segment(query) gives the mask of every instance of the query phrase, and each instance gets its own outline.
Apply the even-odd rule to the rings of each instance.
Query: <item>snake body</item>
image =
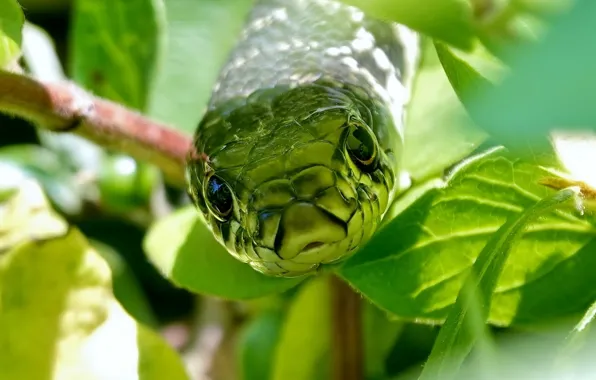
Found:
[[[358,9],[332,0],[261,0],[256,3],[236,46],[222,69],[207,110],[196,131],[195,146],[198,155],[188,162],[189,193],[215,236],[231,255],[267,275],[296,276],[314,271],[322,265],[337,262],[350,256],[372,236],[393,198],[400,174],[404,113],[419,52],[418,36],[405,27],[371,18]]]

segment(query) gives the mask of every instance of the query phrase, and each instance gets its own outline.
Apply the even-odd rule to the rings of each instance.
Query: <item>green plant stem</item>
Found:
[[[350,286],[337,276],[330,277],[332,302],[332,334],[333,379],[338,380],[362,380],[364,377],[362,343],[362,319],[361,296],[354,291]]]
[[[185,183],[185,164],[188,154],[192,152],[192,138],[165,125],[149,119],[137,112],[110,101],[93,96],[70,82],[56,83],[44,83],[27,76],[0,70],[0,112],[20,117],[33,123],[40,128],[55,132],[71,132],[93,141],[106,148],[113,149],[129,155],[136,159],[150,163],[161,169],[170,184],[183,187]]]

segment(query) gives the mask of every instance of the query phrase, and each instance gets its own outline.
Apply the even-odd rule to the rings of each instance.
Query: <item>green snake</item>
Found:
[[[355,253],[375,232],[394,197],[399,183],[403,142],[404,114],[419,53],[419,36],[403,26],[371,18],[358,9],[333,0],[259,0],[254,6],[235,48],[221,71],[206,112],[196,131],[194,144],[198,155],[188,162],[189,193],[216,238],[232,256],[264,274],[287,277],[298,276],[318,270],[322,265],[340,262]]]

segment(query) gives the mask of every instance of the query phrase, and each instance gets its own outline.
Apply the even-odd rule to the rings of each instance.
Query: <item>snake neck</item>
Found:
[[[396,24],[383,22],[367,16],[358,9],[334,0],[259,0],[250,15],[236,47],[222,70],[213,92],[209,107],[216,107],[234,98],[247,96],[258,90],[282,85],[295,86],[313,82],[323,77],[333,78],[342,82],[360,86],[386,105],[394,117],[399,134],[403,136],[403,106],[409,99],[409,90],[419,53],[418,36],[407,28]]]

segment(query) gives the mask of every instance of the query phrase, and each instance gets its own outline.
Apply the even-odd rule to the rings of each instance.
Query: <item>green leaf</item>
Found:
[[[267,380],[271,379],[275,353],[284,321],[284,313],[280,310],[267,310],[258,316],[249,323],[241,334],[237,349],[239,353],[239,371],[241,374],[240,378],[246,380],[258,379],[261,380]]]
[[[531,226],[537,219],[554,210],[571,200],[576,200],[579,195],[579,188],[572,188],[562,190],[541,200],[506,223],[494,234],[478,256],[465,280],[455,303],[451,309],[437,339],[429,358],[419,379],[452,379],[477,340],[486,339],[485,322],[488,315],[493,293],[505,263],[512,249],[523,232]]]
[[[422,46],[423,50],[422,61],[414,85],[412,99],[408,108],[406,123],[404,154],[404,161],[405,169],[415,180],[421,180],[441,172],[447,167],[462,159],[473,151],[486,137],[485,132],[474,126],[468,118],[449,81],[433,47],[432,41],[425,39]]]
[[[99,96],[105,97],[133,108],[144,111],[147,106],[149,92],[153,85],[155,72],[160,62],[163,42],[163,25],[165,21],[163,0],[105,0],[101,1],[91,0],[75,0],[72,16],[73,22],[72,32],[71,57],[72,78],[79,83]]]
[[[559,346],[553,346],[560,347],[557,357],[554,363],[555,370],[565,371],[569,374],[574,373],[578,377],[580,371],[583,372],[580,366],[578,366],[579,362],[578,358],[585,357],[592,358],[596,347],[594,337],[596,333],[594,329],[594,320],[596,316],[596,302],[594,302],[586,311],[580,321],[574,327],[568,335],[565,343]]]
[[[394,320],[390,320],[387,314],[369,302],[363,302],[363,326],[364,360],[367,378],[382,378],[385,374],[386,361],[392,348],[404,327],[404,322]]]
[[[149,115],[189,133],[193,133],[205,109],[218,74],[229,53],[238,37],[248,11],[253,6],[252,2],[241,0],[167,0],[166,5],[168,26],[167,31],[167,46],[164,63],[160,70],[156,85],[151,92],[150,103],[148,110]]]
[[[486,50],[480,42],[476,41],[473,51],[468,52],[463,52],[447,45],[439,42],[434,43],[437,55],[444,69],[449,80],[460,100],[466,105],[470,99],[477,95],[480,90],[486,88],[490,88],[494,83],[501,79],[504,73],[504,66],[493,56]]]
[[[274,365],[273,380],[308,380],[329,379],[329,367],[331,344],[331,298],[329,282],[329,277],[321,276],[305,284],[295,298],[288,311],[277,348]]]
[[[474,114],[478,116],[480,125],[503,144],[520,152],[528,151],[528,147],[547,145],[548,134],[554,128],[594,129],[596,122],[596,109],[590,100],[596,90],[596,78],[593,74],[593,69],[596,65],[596,46],[593,42],[592,37],[596,31],[596,3],[589,1],[575,1],[569,12],[564,13],[552,24],[541,40],[534,44],[515,50],[509,54],[511,63],[511,74],[506,77],[501,85],[480,95],[473,104]]]
[[[22,178],[20,182],[14,184],[14,188],[13,195],[7,198],[4,203],[0,204],[0,253],[11,249],[25,241],[48,239],[65,234],[69,228],[67,223],[56,216],[55,212],[49,208],[47,200],[38,184],[34,180],[26,178]]]
[[[149,231],[144,241],[144,248],[152,262],[164,276],[177,285],[197,293],[216,296],[229,299],[248,299],[281,292],[291,288],[301,282],[305,278],[282,278],[266,276],[254,270],[250,266],[235,259],[218,243],[198,212],[192,205],[177,211],[154,224]]]
[[[4,68],[11,64],[19,56],[22,33],[22,29],[24,21],[24,16],[21,8],[17,1],[13,0],[0,0],[0,69]]]
[[[472,5],[473,1],[465,0],[402,0],[398,1],[392,0],[344,0],[344,2],[353,5],[374,16],[386,20],[391,20],[405,25],[430,37],[442,40],[465,49],[470,48],[474,34],[473,27],[474,22]]]
[[[515,5],[521,9],[527,12],[531,12],[537,14],[557,14],[569,9],[569,8],[574,2],[574,0],[516,0]]]
[[[188,379],[181,361],[174,351],[153,332],[136,323],[115,300],[111,291],[110,271],[108,265],[90,246],[82,234],[76,228],[68,228],[62,219],[51,210],[38,185],[33,182],[25,182],[17,195],[1,208],[0,228],[3,253],[0,260],[0,379],[90,378],[104,380],[117,378],[160,379]],[[9,242],[7,236],[20,237]]]
[[[431,189],[377,233],[369,243],[339,269],[340,275],[379,306],[400,317],[419,320],[442,321],[456,298],[463,281],[464,275],[494,232],[510,218],[553,192],[538,183],[547,174],[534,164],[512,157],[500,147],[469,159],[455,169],[444,188]],[[542,218],[529,229],[513,250],[501,276],[493,300],[489,321],[498,325],[526,324],[563,316],[582,310],[596,297],[596,290],[591,284],[592,275],[588,269],[596,265],[596,257],[590,251],[596,231],[587,218],[577,216],[574,210],[552,213]]]
[[[156,167],[137,162],[129,156],[121,154],[115,153],[104,158],[101,167],[98,171],[96,181],[100,196],[101,205],[107,210],[123,213],[130,212],[147,207],[150,203],[155,190],[157,187],[161,178],[158,170]]]
[[[159,325],[156,319],[138,280],[133,272],[121,255],[112,247],[99,241],[92,240],[91,244],[98,253],[99,253],[109,266],[112,274],[112,285],[114,295],[118,301],[131,316],[139,322],[154,328]]]
[[[0,148],[0,161],[2,165],[0,169],[5,174],[0,174],[0,178],[4,180],[15,180],[20,177],[33,178],[37,180],[43,187],[53,204],[62,212],[69,214],[76,214],[80,212],[82,207],[82,195],[79,187],[75,182],[73,178],[74,174],[70,167],[64,163],[56,153],[48,149],[33,144],[27,145],[11,145]],[[14,174],[8,174],[11,172],[19,171],[20,175]]]
[[[22,48],[24,57],[28,71],[35,77],[41,80],[48,81],[61,81],[66,79],[60,60],[56,51],[54,42],[51,36],[42,28],[29,22],[25,22],[23,29],[23,39]]]

